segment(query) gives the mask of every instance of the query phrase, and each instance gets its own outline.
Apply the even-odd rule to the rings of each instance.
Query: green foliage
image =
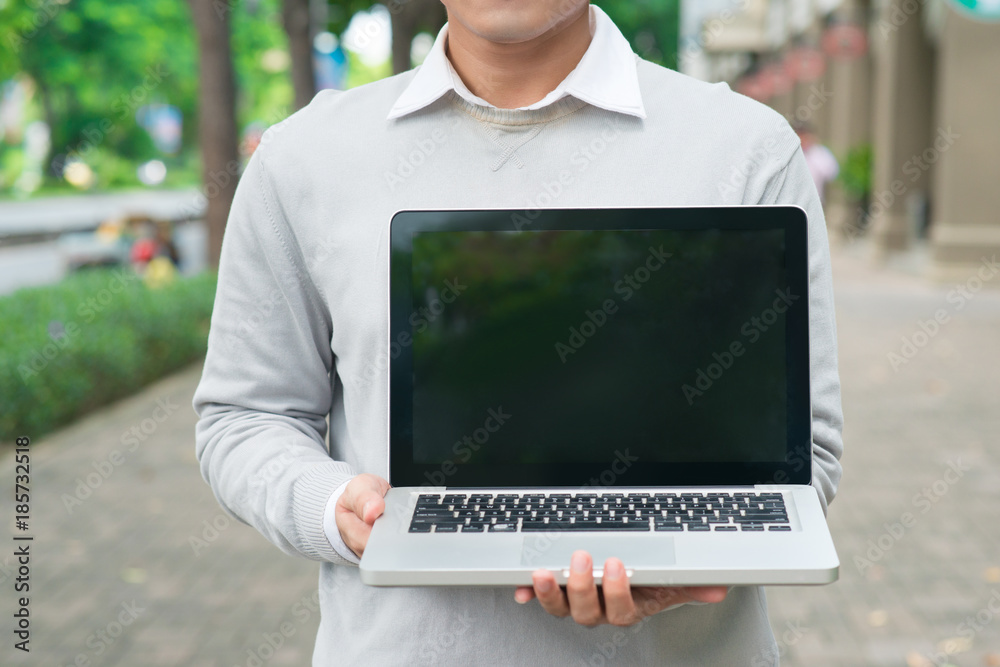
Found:
[[[8,2],[0,12],[0,23],[11,28],[6,38],[15,58],[0,62],[0,80],[24,71],[37,83],[46,122],[51,124],[53,155],[72,151],[88,140],[84,130],[102,133],[101,142],[117,149],[116,142],[129,140],[120,136],[134,126],[134,109],[155,100],[179,105],[187,117],[194,107],[196,55],[187,5],[180,0],[137,0],[127,3],[110,3],[105,0],[75,0],[71,3],[43,2]],[[132,158],[151,157],[148,144]],[[109,123],[115,128],[107,132]]]
[[[872,176],[872,150],[871,145],[866,143],[855,147],[849,150],[843,162],[837,181],[843,188],[848,197],[856,201],[864,201],[868,196],[871,190]]]
[[[232,49],[237,81],[239,127],[254,121],[263,121],[270,125],[279,121],[291,114],[294,95],[289,70],[270,72],[263,65],[264,54],[271,49],[287,50],[287,38],[283,28],[280,14],[281,0],[259,0],[255,5],[231,0],[226,0],[232,8]],[[193,116],[190,122],[192,129],[195,125]]]
[[[95,0],[29,2],[12,0],[0,4],[0,25],[4,26],[0,63],[0,82],[24,73],[35,83],[35,97],[30,107],[29,120],[43,119],[51,126],[51,158],[80,157],[97,172],[99,188],[135,182],[135,167],[142,161],[160,157],[170,166],[170,156],[160,155],[135,117],[136,109],[149,103],[166,103],[178,107],[183,115],[182,155],[173,158],[187,163],[186,155],[197,155],[198,53],[190,10],[185,0],[134,0],[124,3]],[[267,72],[260,64],[266,50],[287,47],[280,19],[280,0],[259,0],[255,3],[219,0],[218,11],[231,11],[233,54],[239,88],[238,111],[241,125],[254,120],[279,121],[289,113],[293,94],[287,71]],[[14,159],[6,155],[20,149],[0,143],[0,165]],[[46,169],[47,186],[69,186]],[[5,179],[0,190],[10,186],[11,179]],[[184,174],[197,175],[198,169]]]
[[[204,354],[215,289],[216,275],[208,273],[180,280],[160,289],[149,289],[130,269],[81,271],[56,285],[22,290],[0,299],[0,321],[5,322],[0,352],[0,443],[21,435],[40,436],[97,407],[130,394],[145,385],[200,358]]]
[[[24,157],[23,151],[19,148],[16,148],[4,151],[0,151],[0,190],[11,186],[23,169]]]
[[[677,68],[678,52],[679,18],[679,0],[593,0],[592,4],[601,7],[615,23],[629,41],[634,51],[643,58],[671,68]]]
[[[374,67],[366,64],[361,58],[351,51],[347,51],[347,57],[349,65],[346,86],[350,88],[356,87],[388,77],[393,75],[391,60],[388,60],[380,65]]]

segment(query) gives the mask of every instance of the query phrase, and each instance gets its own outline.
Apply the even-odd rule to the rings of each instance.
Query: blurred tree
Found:
[[[392,35],[392,67],[394,75],[411,69],[411,46],[414,36],[421,31],[427,31],[436,34],[448,19],[444,6],[439,0],[390,0],[387,4],[390,11]]]
[[[239,169],[238,136],[236,121],[236,89],[230,37],[230,6],[216,0],[189,0],[192,16],[198,37],[199,59],[199,135],[202,157],[204,192],[207,200],[206,223],[209,234],[209,263],[214,267],[218,266],[225,224],[235,192]]]
[[[195,93],[193,46],[186,7],[176,0],[137,0],[122,4],[96,0],[75,0],[71,3],[25,1],[0,3],[0,25],[4,26],[3,46],[0,50],[0,82],[23,71],[36,85],[45,122],[50,126],[54,170],[50,175],[60,179],[62,163],[104,150],[137,162],[157,155],[144,129],[135,122],[134,113],[141,105],[168,100],[186,115],[193,110]]]
[[[297,110],[308,104],[316,92],[312,42],[313,33],[310,23],[310,0],[283,0],[282,9],[283,26],[287,35],[291,60],[291,76],[295,97],[294,106]]]

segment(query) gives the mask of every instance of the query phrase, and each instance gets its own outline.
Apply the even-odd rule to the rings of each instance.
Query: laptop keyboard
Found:
[[[758,532],[771,531],[791,531],[782,493],[712,492],[708,493],[595,493],[509,494],[475,493],[423,494],[419,496],[408,531],[415,533],[570,531]]]

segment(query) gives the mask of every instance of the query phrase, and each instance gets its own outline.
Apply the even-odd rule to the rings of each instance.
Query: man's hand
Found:
[[[364,473],[358,475],[347,484],[335,507],[335,518],[337,527],[346,545],[360,558],[364,551],[374,522],[385,510],[384,496],[390,487],[386,480],[371,474]]]
[[[516,601],[523,604],[536,597],[544,610],[557,617],[571,616],[579,624],[590,627],[607,623],[618,626],[630,626],[673,605],[693,601],[713,603],[724,600],[728,592],[726,586],[690,587],[641,587],[631,589],[622,560],[610,557],[605,563],[601,589],[596,586],[593,575],[593,564],[590,555],[584,551],[577,551],[572,556],[569,578],[564,592],[557,584],[552,571],[538,570],[533,573],[533,587],[518,587],[515,593]]]

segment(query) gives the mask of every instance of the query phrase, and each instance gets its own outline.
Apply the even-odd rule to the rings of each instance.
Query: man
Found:
[[[839,173],[839,164],[832,152],[824,145],[820,143],[814,131],[808,124],[799,123],[794,126],[796,133],[799,138],[802,150],[809,170],[820,198],[821,204],[825,202],[826,187],[828,183],[834,180]]]
[[[372,588],[361,585],[356,567],[386,490],[388,220],[403,208],[511,208],[795,203],[809,214],[814,481],[824,505],[832,499],[840,476],[841,417],[829,256],[823,214],[794,132],[778,114],[720,85],[702,83],[637,58],[608,16],[585,0],[445,0],[449,20],[421,68],[350,91],[322,93],[307,107],[267,133],[242,178],[226,231],[205,371],[194,402],[199,415],[197,451],[204,474],[223,506],[287,552],[322,561],[320,577],[321,620],[313,664],[458,664],[564,665],[569,664],[776,665],[777,651],[759,587],[630,590],[617,558],[606,562],[603,591],[594,586],[590,555],[575,553],[565,593],[547,572],[535,573],[532,588]]]

